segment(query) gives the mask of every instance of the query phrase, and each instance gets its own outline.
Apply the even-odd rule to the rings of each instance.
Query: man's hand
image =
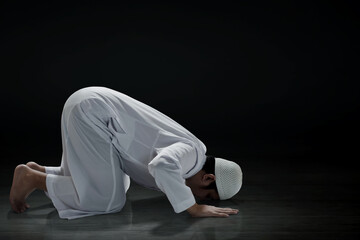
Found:
[[[187,210],[191,216],[196,217],[229,217],[229,215],[238,213],[238,211],[237,209],[227,208],[221,208],[213,206],[207,205],[199,205],[196,203],[191,207],[187,209]]]

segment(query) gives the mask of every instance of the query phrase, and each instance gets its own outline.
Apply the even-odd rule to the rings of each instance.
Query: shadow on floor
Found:
[[[208,218],[207,219],[193,218],[185,212],[178,214],[174,212],[165,196],[152,197],[129,201],[119,213],[101,215],[71,220],[60,219],[56,211],[51,203],[37,204],[36,203],[44,202],[44,198],[40,197],[40,193],[36,193],[33,197],[36,206],[29,209],[24,214],[16,214],[10,209],[7,214],[7,223],[12,226],[16,226],[18,233],[14,235],[21,237],[24,232],[37,233],[42,233],[43,237],[64,236],[70,235],[81,239],[96,236],[109,237],[121,233],[122,237],[133,238],[153,237],[163,239],[186,238],[209,239],[209,235],[213,239],[219,239],[214,236],[218,233],[217,228],[220,234],[225,228],[232,228],[237,225],[235,235],[240,230],[239,225],[239,216],[232,216],[227,219],[220,220],[223,224],[219,225],[219,220]],[[233,230],[227,232],[227,235],[221,234],[221,239],[231,239],[225,237],[234,232]],[[229,220],[233,223],[228,226]]]

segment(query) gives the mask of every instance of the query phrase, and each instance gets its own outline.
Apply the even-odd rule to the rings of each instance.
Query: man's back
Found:
[[[122,162],[121,164],[123,171],[131,177],[135,181],[142,185],[152,188],[158,188],[148,169],[148,164],[162,151],[173,144],[177,144],[183,146],[175,148],[177,152],[168,152],[167,155],[181,154],[180,163],[183,176],[191,175],[197,172],[203,165],[205,158],[206,147],[202,142],[186,129],[175,121],[153,108],[124,94],[105,87],[87,87],[75,92],[69,99],[70,102],[74,97],[90,120],[96,122],[100,119],[106,122],[108,130],[113,137],[112,142],[121,155]]]

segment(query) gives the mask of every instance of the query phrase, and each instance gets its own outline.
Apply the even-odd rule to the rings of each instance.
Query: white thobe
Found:
[[[105,87],[88,87],[79,90],[71,95],[66,102],[63,110],[61,122],[63,153],[61,167],[46,167],[47,177],[46,182],[48,190],[47,194],[58,211],[61,218],[71,219],[93,215],[120,211],[125,204],[126,194],[130,184],[129,177],[134,181],[143,186],[161,191],[165,193],[176,213],[183,211],[195,204],[195,200],[190,188],[185,183],[185,179],[194,175],[203,167],[206,157],[206,147],[199,139],[175,121],[151,107],[124,94]]]

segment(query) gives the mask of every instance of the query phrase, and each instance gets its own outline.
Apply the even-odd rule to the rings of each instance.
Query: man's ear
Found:
[[[206,185],[208,185],[216,180],[216,178],[214,174],[204,174],[202,178],[202,182]]]

